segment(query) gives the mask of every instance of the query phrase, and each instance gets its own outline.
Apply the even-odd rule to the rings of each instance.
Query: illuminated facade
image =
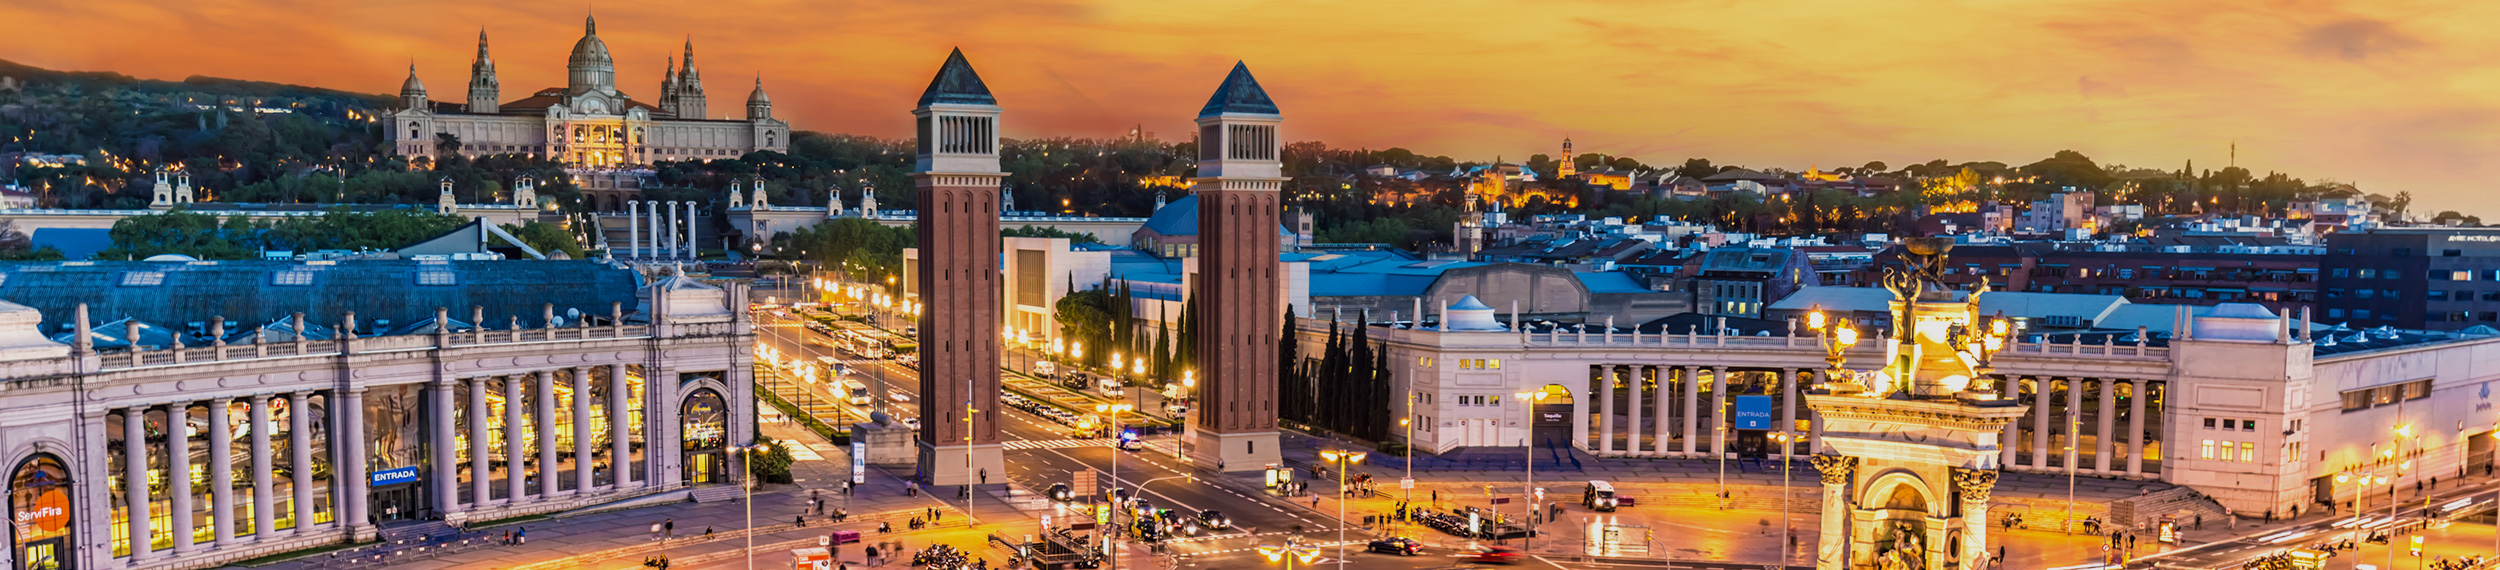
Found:
[[[2001,471],[2163,482],[2188,487],[2240,513],[2305,513],[2362,491],[2337,477],[2368,473],[2405,485],[2481,472],[2494,461],[2500,371],[2479,364],[2500,348],[2500,335],[2484,330],[2450,332],[2343,328],[2235,302],[2193,312],[2184,306],[2168,321],[2070,332],[2012,334],[1972,386],[1991,388],[2022,411],[1985,442],[1986,463]],[[1515,447],[1523,441],[1569,445],[1602,457],[1708,458],[1721,454],[1804,453],[1826,448],[1837,423],[1804,405],[1803,391],[1832,379],[1826,351],[1804,319],[1768,323],[1764,331],[1709,326],[1635,329],[1633,323],[1524,321],[1511,312],[1538,315],[1532,306],[1426,296],[1421,302],[1425,326],[1375,324],[1368,336],[1385,347],[1397,390],[1412,390],[1415,447],[1436,454],[1467,447]],[[1870,339],[1844,350],[1850,378],[1886,367],[1888,331],[1870,321],[1855,324]],[[1303,356],[1322,354],[1331,322],[1323,310],[1316,318],[1298,319]],[[2031,508],[2024,523],[2030,528],[2060,530],[2056,509]],[[1804,440],[1784,449],[1767,436],[1776,431],[1804,432]],[[1533,390],[1554,395],[1525,409],[1512,395]],[[2101,505],[2085,505],[2075,516],[2097,515],[2112,523]],[[1747,423],[1749,405],[1766,411],[1768,421]],[[1929,477],[1930,490],[1945,489],[1943,479]]]
[[[6,453],[14,530],[6,557],[11,567],[194,569],[376,536],[378,525],[439,519],[453,525],[562,511],[691,487],[696,498],[734,496],[732,446],[752,439],[751,326],[743,316],[744,291],[673,278],[646,284],[631,271],[588,262],[224,262],[212,264],[129,262],[11,264],[0,269],[0,385],[0,452]],[[229,289],[236,282],[264,284],[245,296]]]
[[[749,95],[744,119],[711,119],[707,113],[707,97],[689,40],[682,60],[666,69],[658,105],[636,100],[616,87],[614,63],[603,41],[596,34],[595,21],[586,21],[584,36],[575,44],[568,62],[568,85],[538,90],[519,100],[500,101],[500,84],[482,31],[465,103],[431,101],[414,68],[402,86],[399,110],[386,114],[386,133],[396,155],[433,158],[443,151],[441,134],[458,138],[462,156],[521,154],[549,157],[581,168],[604,168],[648,164],[655,161],[731,159],[756,151],[787,151],[789,124],[772,117],[770,100],[759,80]]]

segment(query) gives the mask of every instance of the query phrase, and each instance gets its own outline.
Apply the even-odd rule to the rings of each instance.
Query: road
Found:
[[[1262,536],[1272,537],[1299,529],[1310,532],[1335,529],[1329,517],[1193,477],[1204,474],[1156,450],[1115,451],[1107,439],[1074,439],[1067,436],[1070,429],[1038,415],[1008,408],[1001,429],[1010,480],[1037,492],[1055,483],[1070,483],[1078,472],[1093,468],[1108,483],[1117,460],[1117,480],[1157,508],[1174,509],[1190,514],[1205,510],[1221,511],[1235,527],[1172,546],[1178,552],[1249,547]],[[777,351],[810,362],[830,356],[866,373],[873,394],[881,377],[887,394],[885,412],[897,418],[917,418],[921,397],[917,370],[886,360],[861,359],[808,340],[824,336],[806,328],[801,320],[758,312],[758,341]],[[807,386],[821,398],[841,402],[819,382]],[[1071,409],[1088,409],[1091,401],[1060,402]],[[852,406],[848,411],[857,418],[866,411]]]

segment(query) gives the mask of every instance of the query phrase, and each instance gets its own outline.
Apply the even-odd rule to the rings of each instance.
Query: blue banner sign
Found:
[[[1774,422],[1772,414],[1773,398],[1767,395],[1738,395],[1736,399],[1734,417],[1736,424],[1735,428],[1745,430],[1768,430],[1773,428]]]
[[[417,481],[420,477],[418,467],[404,467],[372,472],[370,476],[372,485],[379,486]]]

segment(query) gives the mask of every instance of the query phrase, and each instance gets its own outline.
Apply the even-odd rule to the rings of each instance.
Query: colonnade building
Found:
[[[12,526],[7,559],[11,568],[199,568],[377,535],[379,526],[506,519],[664,493],[719,494],[738,470],[726,450],[752,440],[751,334],[741,285],[714,286],[679,277],[648,279],[618,266],[587,261],[401,261],[287,262],[171,261],[0,264],[0,434]]]
[[[2308,511],[2330,500],[2349,501],[2357,489],[2335,482],[2338,474],[2374,473],[2403,483],[2481,473],[2493,463],[2495,422],[2492,383],[2500,380],[2500,331],[2481,328],[2457,332],[2354,329],[2278,316],[2255,304],[2225,304],[2202,316],[2181,312],[2169,327],[2020,336],[1994,359],[1995,377],[1979,379],[2031,410],[1989,443],[2004,470],[2157,481],[2190,486],[2243,513]],[[1414,446],[1437,453],[1469,447],[1565,446],[1608,457],[1704,458],[1803,455],[1820,448],[1823,425],[1798,394],[1831,377],[1823,338],[1800,325],[1750,336],[1714,334],[1705,326],[1667,330],[1523,322],[1469,296],[1443,306],[1420,328],[1404,322],[1372,325],[1368,337],[1386,351],[1399,401],[1394,412],[1415,418]],[[1884,365],[1883,333],[1867,333],[1868,342],[1844,351],[1847,371],[1871,371]],[[1320,356],[1332,314],[1299,320],[1304,357]],[[1785,450],[1767,436],[1782,431],[1806,436]],[[1530,411],[1515,395],[1547,393]],[[1339,314],[1349,327],[1359,317]]]

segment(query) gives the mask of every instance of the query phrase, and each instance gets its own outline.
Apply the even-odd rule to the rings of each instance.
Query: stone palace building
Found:
[[[248,262],[181,261],[0,263],[0,454],[4,454],[12,528],[9,567],[189,569],[375,536],[382,525],[480,521],[544,513],[662,493],[718,494],[738,469],[726,450],[752,440],[751,337],[742,285],[718,287],[674,276],[648,280],[630,269],[588,261],[438,261]]]
[[[771,101],[758,78],[746,102],[744,118],[714,119],[708,112],[708,99],[690,40],[681,59],[665,70],[657,104],[636,100],[617,87],[615,65],[604,42],[597,36],[595,20],[586,19],[584,34],[568,57],[568,85],[536,90],[517,100],[504,101],[484,31],[480,36],[464,103],[431,100],[413,65],[401,89],[399,110],[388,113],[386,133],[397,155],[416,157],[435,157],[440,133],[458,137],[462,155],[524,154],[547,157],[579,168],[594,169],[647,164],[656,161],[728,159],[763,150],[787,151],[790,125],[772,117]]]

